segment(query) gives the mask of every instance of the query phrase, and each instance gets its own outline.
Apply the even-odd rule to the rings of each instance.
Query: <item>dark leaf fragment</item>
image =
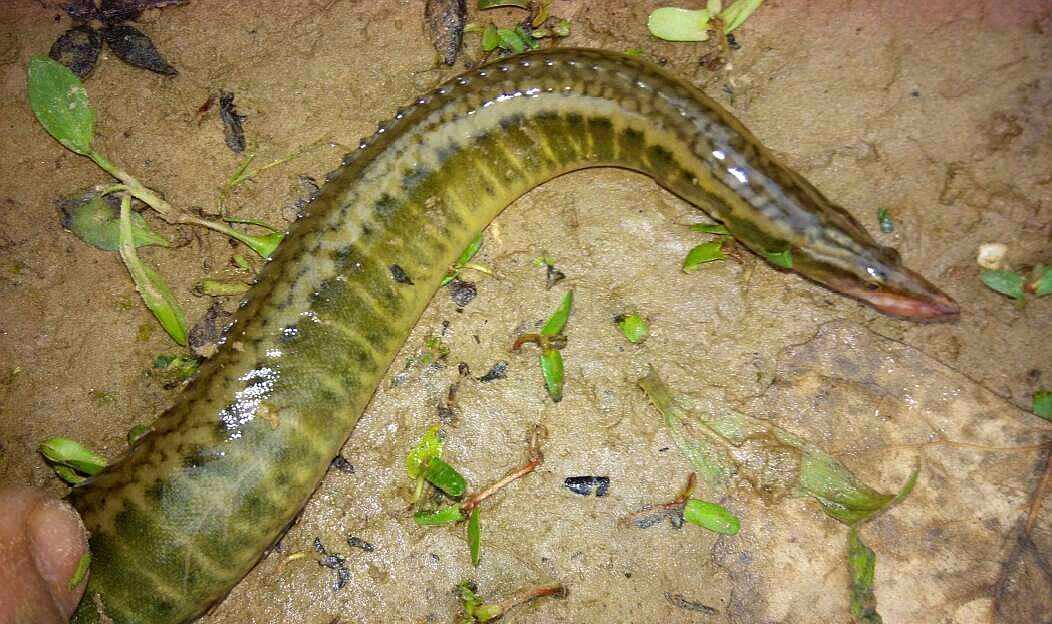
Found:
[[[96,30],[87,24],[83,24],[69,29],[56,40],[49,51],[49,56],[67,67],[82,80],[90,74],[96,64],[101,48],[101,38]]]
[[[682,594],[667,592],[665,596],[669,603],[678,608],[690,611],[701,613],[708,615],[716,615],[720,612],[716,609],[700,602],[688,600]]]
[[[86,21],[96,18],[98,11],[94,0],[71,0],[65,5],[65,10],[69,16],[75,20]]]
[[[375,547],[373,544],[355,536],[348,536],[347,541],[348,545],[353,548],[358,548],[367,552],[375,552]]]
[[[330,463],[330,468],[346,474],[355,474],[355,469],[353,464],[341,455],[337,455]]]
[[[557,269],[551,264],[546,264],[546,288],[550,289],[561,281],[566,277],[564,273]]]
[[[346,565],[346,558],[336,553],[329,553],[322,543],[320,537],[316,537],[313,544],[314,548],[322,557],[318,562],[320,566],[334,570],[336,573],[336,578],[333,583],[333,589],[336,590],[342,589],[351,579],[351,572]]]
[[[399,283],[411,285],[413,284],[413,280],[409,277],[401,266],[397,264],[392,264],[389,268],[392,277]]]
[[[584,496],[589,496],[594,488],[597,497],[602,497],[606,496],[609,486],[610,481],[609,477],[603,476],[575,476],[565,478],[564,482],[564,486],[572,492]]]
[[[456,279],[450,283],[450,295],[452,300],[458,307],[463,308],[467,306],[477,295],[477,289],[474,283]]]
[[[497,361],[489,371],[482,376],[478,378],[479,381],[486,382],[505,378],[508,366],[507,361]]]
[[[143,11],[148,9],[183,4],[187,0],[101,0],[95,18],[107,23],[115,23],[127,20],[135,20]]]
[[[113,24],[105,26],[102,30],[102,35],[107,44],[117,57],[128,64],[165,75],[173,76],[178,74],[177,70],[166,62],[164,57],[158,52],[150,38],[144,33],[135,28],[125,24]]]
[[[219,98],[219,115],[224,127],[224,139],[227,146],[235,153],[240,154],[244,152],[246,145],[242,123],[245,117],[238,112],[234,104],[235,95],[231,92],[221,91]]]
[[[466,0],[427,0],[425,7],[425,20],[432,43],[441,58],[442,62],[449,66],[454,65],[462,42],[463,33],[467,18]]]
[[[207,358],[214,354],[222,334],[222,325],[219,321],[226,314],[218,300],[214,300],[202,319],[191,328],[188,334],[188,344],[195,355]]]

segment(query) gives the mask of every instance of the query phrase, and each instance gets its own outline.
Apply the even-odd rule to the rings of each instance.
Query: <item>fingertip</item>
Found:
[[[84,592],[87,575],[71,586],[81,560],[88,552],[87,532],[77,512],[66,503],[56,499],[46,498],[39,501],[29,512],[26,519],[27,536],[35,566],[59,609],[67,617],[73,613]]]

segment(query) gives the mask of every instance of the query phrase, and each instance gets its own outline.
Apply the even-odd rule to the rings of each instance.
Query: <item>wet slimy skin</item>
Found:
[[[957,305],[918,275],[904,268],[895,252],[877,245],[859,224],[799,176],[778,163],[736,119],[694,87],[642,60],[596,50],[562,49],[530,53],[502,60],[456,77],[396,115],[348,157],[286,238],[247,296],[219,350],[148,434],[123,458],[70,495],[91,533],[92,575],[75,622],[100,622],[99,606],[114,623],[175,623],[195,618],[232,588],[281,534],[308,499],[357,422],[387,368],[458,254],[501,210],[525,192],[557,175],[587,167],[614,166],[643,172],[683,199],[708,209],[739,241],[758,253],[789,251],[794,271],[892,314],[925,321],[956,316]]]

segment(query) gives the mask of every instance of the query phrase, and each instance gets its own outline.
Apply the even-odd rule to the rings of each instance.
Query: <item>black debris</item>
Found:
[[[102,35],[107,44],[117,57],[128,64],[161,74],[171,76],[177,75],[178,71],[168,63],[165,59],[157,50],[150,38],[144,33],[133,27],[126,24],[111,24],[102,28]]]
[[[389,268],[392,277],[399,283],[412,285],[414,283],[404,270],[404,269],[397,264],[392,264]]]
[[[69,29],[56,40],[49,51],[49,56],[67,67],[82,80],[90,74],[96,64],[102,45],[101,38],[96,30],[86,24],[82,24]]]
[[[348,536],[347,541],[348,545],[353,548],[357,548],[369,552],[374,552],[376,548],[373,544],[355,536]]]
[[[355,470],[354,465],[341,455],[337,455],[330,463],[330,468],[346,474],[354,474]]]
[[[674,606],[681,609],[702,613],[709,615],[718,615],[719,611],[716,609],[700,602],[688,600],[681,594],[665,593],[666,599]]]
[[[550,264],[546,264],[546,288],[550,289],[561,281],[566,277],[564,273],[555,268],[555,266]]]
[[[329,553],[322,543],[320,537],[316,537],[313,544],[314,548],[322,557],[318,562],[320,566],[334,570],[336,573],[336,578],[333,583],[333,589],[336,590],[342,589],[351,579],[351,572],[346,566],[346,558],[336,553]]]
[[[610,482],[609,477],[603,476],[574,476],[565,478],[564,482],[564,486],[572,492],[579,495],[586,496],[590,495],[594,487],[597,498],[606,496]]]
[[[455,279],[450,282],[449,287],[451,299],[458,307],[463,308],[467,306],[477,295],[477,289],[474,283],[465,281],[459,279]]]
[[[212,304],[201,319],[188,331],[188,344],[193,353],[200,357],[211,357],[215,352],[222,333],[222,324],[218,321],[228,314],[222,308],[219,299],[213,299]]]
[[[728,47],[733,50],[737,50],[740,49],[741,45],[735,38],[734,34],[728,34],[726,38],[727,38]]]
[[[482,376],[478,378],[479,381],[486,382],[505,378],[508,367],[508,361],[497,361],[489,371]]]
[[[425,21],[432,43],[443,63],[450,66],[455,64],[463,38],[463,33],[467,18],[466,0],[427,0],[425,7]]]
[[[101,0],[93,17],[107,23],[113,23],[137,19],[144,10],[182,4],[187,0]],[[90,4],[90,0],[86,1],[79,4]]]
[[[243,125],[244,116],[238,113],[234,103],[235,96],[233,92],[220,91],[219,100],[219,113],[224,129],[224,140],[227,146],[237,154],[243,153],[246,146]]]

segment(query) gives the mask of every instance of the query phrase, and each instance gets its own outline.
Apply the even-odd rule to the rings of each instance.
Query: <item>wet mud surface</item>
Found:
[[[704,236],[687,230],[701,215],[642,176],[611,169],[572,173],[528,193],[492,224],[477,260],[494,269],[499,279],[470,274],[477,295],[461,308],[443,288],[425,313],[341,454],[354,466],[331,471],[291,532],[203,622],[452,622],[458,610],[453,585],[472,577],[487,597],[500,597],[528,584],[562,581],[570,595],[511,611],[511,622],[826,622],[847,620],[846,530],[806,498],[769,504],[739,487],[721,502],[741,518],[740,535],[723,538],[694,527],[626,529],[616,521],[645,504],[673,498],[690,469],[635,383],[651,363],[680,391],[721,400],[810,439],[880,490],[892,492],[921,460],[920,482],[907,502],[862,529],[877,558],[876,596],[886,622],[1039,622],[1048,617],[1052,529],[1047,502],[1034,497],[1047,467],[1050,426],[1026,410],[1035,389],[1052,387],[1052,297],[1018,308],[980,283],[974,257],[981,242],[1006,242],[1013,265],[1052,262],[1052,74],[1052,18],[1046,3],[768,2],[736,35],[741,48],[713,70],[700,61],[714,46],[658,43],[646,34],[646,15],[658,4],[555,1],[553,12],[573,22],[567,45],[643,50],[718,98],[766,144],[963,305],[959,323],[920,326],[890,319],[748,256],[683,274],[679,262]],[[128,67],[105,50],[86,86],[97,111],[97,147],[174,203],[216,213],[219,189],[241,161],[226,145],[218,112],[197,113],[213,93],[234,92],[249,151],[263,164],[319,140],[323,146],[240,187],[227,203],[237,216],[287,222],[303,192],[299,175],[321,179],[378,121],[458,69],[437,66],[423,29],[423,2],[198,2],[143,14],[136,23],[180,73],[171,78]],[[58,3],[11,2],[0,11],[0,141],[6,148],[0,187],[0,481],[65,491],[34,449],[48,435],[70,436],[114,458],[124,451],[126,430],[149,419],[177,396],[148,371],[156,355],[176,351],[142,305],[117,255],[88,247],[62,229],[54,200],[107,180],[91,162],[60,148],[36,123],[25,103],[25,63],[70,26]],[[419,528],[411,520],[404,454],[442,415],[447,457],[474,486],[491,482],[522,462],[531,425],[547,429],[544,466],[483,504],[483,563],[472,570],[463,528]],[[151,225],[177,243],[173,248],[143,248],[141,255],[164,274],[192,320],[203,317],[212,301],[191,292],[198,279],[226,275],[233,253],[249,253],[201,230],[171,227],[148,215]],[[548,401],[533,351],[507,352],[516,335],[542,321],[571,286],[577,299],[567,332],[565,400]],[[440,366],[402,368],[444,324],[450,353]],[[626,343],[611,319],[631,310],[648,318],[652,334],[641,346]],[[346,558],[349,580],[334,591],[335,572],[316,563],[315,539]],[[607,496],[578,496],[563,486],[566,476],[609,476]],[[535,257],[550,254],[567,277],[549,291]],[[439,410],[462,361],[471,368],[451,413]],[[879,234],[875,214],[884,207],[896,220],[893,234]],[[504,378],[475,381],[501,359],[509,363]],[[506,24],[522,16],[509,9],[485,16]],[[372,550],[348,545],[348,536],[370,543]]]

